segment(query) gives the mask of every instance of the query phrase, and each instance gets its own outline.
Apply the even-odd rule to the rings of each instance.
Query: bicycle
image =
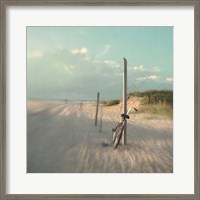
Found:
[[[132,108],[130,108],[126,114],[121,114],[121,118],[122,118],[120,122],[117,123],[116,127],[112,129],[113,133],[113,138],[112,142],[114,145],[115,150],[118,146],[120,142],[122,135],[122,133],[124,129],[126,119],[129,119],[130,118],[128,114],[129,114],[129,113]],[[135,108],[134,109],[135,111],[139,111]]]

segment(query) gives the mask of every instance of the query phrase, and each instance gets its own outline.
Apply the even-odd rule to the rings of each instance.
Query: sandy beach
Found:
[[[173,173],[173,120],[164,117],[152,118],[147,118],[144,113],[137,113],[131,112],[127,130],[127,146],[120,145],[115,150],[112,145],[112,129],[120,119],[120,105],[112,106],[102,106],[102,132],[100,132],[99,120],[97,127],[94,126],[95,120],[95,112],[96,108],[94,104],[88,103],[80,104],[61,101],[29,100],[27,103],[27,172],[30,173]],[[133,106],[138,107],[140,103],[134,102]],[[99,112],[99,119],[101,116],[101,106]]]

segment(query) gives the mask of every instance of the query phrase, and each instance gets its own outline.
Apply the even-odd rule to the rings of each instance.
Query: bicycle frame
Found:
[[[117,147],[121,139],[122,131],[123,131],[126,119],[129,119],[129,116],[128,115],[131,109],[131,107],[126,114],[123,114],[121,115],[122,119],[121,121],[117,123],[116,127],[113,129],[112,129],[114,133],[113,134],[113,138],[114,148],[118,148]]]

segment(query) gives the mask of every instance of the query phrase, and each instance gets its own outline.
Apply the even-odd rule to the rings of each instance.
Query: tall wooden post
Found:
[[[99,91],[97,94],[97,100],[96,109],[95,122],[95,126],[97,126],[98,114],[99,100]]]
[[[102,132],[102,119],[103,111],[103,107],[101,105],[101,112],[100,123],[100,127],[99,132]]]
[[[127,61],[124,57],[124,66],[123,81],[123,105],[124,103],[123,113],[126,114],[127,112]],[[127,136],[127,121],[125,118],[125,123],[124,130],[122,136],[122,145],[125,145],[126,144]]]

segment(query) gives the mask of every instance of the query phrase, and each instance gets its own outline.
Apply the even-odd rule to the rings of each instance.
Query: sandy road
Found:
[[[112,132],[111,130],[119,118],[119,106],[103,107],[103,124],[101,134],[98,127],[94,127],[95,106],[90,104],[72,104],[59,101],[28,101],[27,106],[28,110],[27,119],[27,172],[30,173],[103,173],[169,173],[173,172],[173,135],[172,120],[166,119],[159,119],[145,120],[142,115],[137,115],[131,114],[131,118],[128,123],[128,143],[125,147],[121,146],[114,150],[111,144]]]

